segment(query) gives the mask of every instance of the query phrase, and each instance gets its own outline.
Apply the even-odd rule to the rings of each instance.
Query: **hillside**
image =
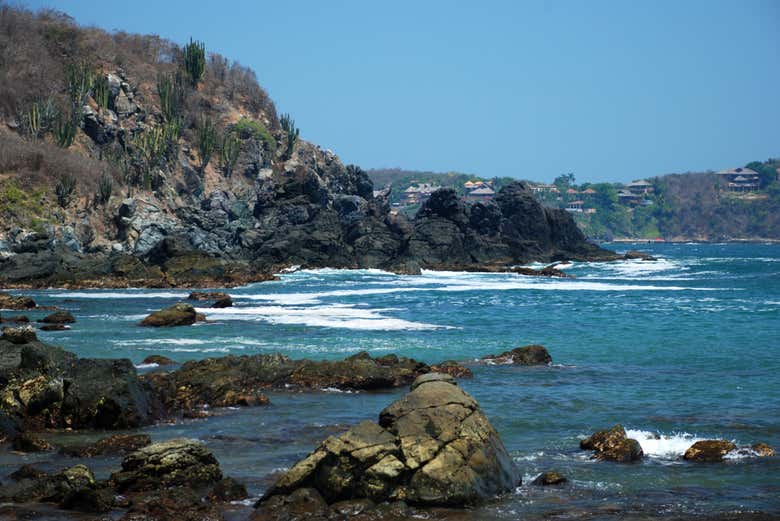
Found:
[[[672,174],[649,178],[647,193],[637,197],[628,197],[630,185],[622,183],[576,183],[573,175],[561,175],[550,185],[528,181],[540,202],[548,207],[564,209],[571,205],[570,213],[587,237],[603,241],[618,239],[646,240],[659,238],[678,241],[780,240],[780,184],[778,171],[780,160],[770,159],[763,162],[752,162],[744,167],[753,170],[761,179],[759,188],[748,192],[732,192],[727,190],[722,179],[715,172]],[[468,174],[423,172],[397,169],[368,170],[369,175],[375,183],[387,183],[391,188],[391,200],[401,213],[413,214],[420,206],[404,204],[404,191],[411,186],[423,184],[451,187],[464,197],[467,193],[463,185],[468,181],[492,182],[500,188],[513,180],[509,178],[490,179]]]
[[[0,195],[0,283],[20,285],[173,285],[236,284],[265,279],[280,268],[295,265],[310,267],[375,267],[407,272],[440,265],[504,264],[563,257],[599,257],[606,253],[588,244],[569,216],[560,212],[549,213],[526,202],[528,187],[510,192],[523,204],[506,203],[504,210],[489,206],[493,226],[525,217],[514,214],[527,210],[546,222],[531,232],[506,228],[506,235],[479,228],[470,208],[432,208],[411,220],[391,212],[386,193],[374,195],[372,182],[359,166],[344,165],[336,155],[302,139],[292,117],[279,114],[251,70],[207,50],[206,44],[193,39],[183,47],[154,35],[137,35],[77,26],[67,15],[50,11],[32,12],[0,4]],[[464,244],[485,250],[462,256]]]

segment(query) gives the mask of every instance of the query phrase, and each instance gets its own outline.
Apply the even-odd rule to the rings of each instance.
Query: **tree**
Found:
[[[574,173],[570,172],[556,177],[553,183],[559,190],[563,190],[567,189],[575,184],[575,177]]]

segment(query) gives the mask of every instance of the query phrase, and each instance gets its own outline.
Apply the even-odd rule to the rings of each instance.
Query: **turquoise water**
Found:
[[[236,307],[220,310],[204,309],[210,322],[188,328],[154,329],[136,327],[145,314],[186,297],[187,290],[74,291],[54,290],[30,293],[41,303],[72,310],[78,321],[70,332],[38,333],[42,339],[89,357],[128,357],[137,364],[149,354],[162,354],[179,361],[220,355],[281,352],[297,358],[341,358],[364,349],[378,356],[392,352],[432,363],[446,359],[469,360],[533,342],[547,346],[556,364],[550,367],[473,366],[475,378],[461,383],[481,404],[528,480],[543,470],[557,469],[569,477],[570,483],[562,488],[542,489],[524,485],[508,497],[471,513],[475,519],[584,515],[613,517],[617,509],[625,516],[678,515],[756,511],[780,513],[780,458],[743,457],[716,464],[687,464],[676,459],[697,438],[727,438],[743,446],[762,441],[780,449],[780,245],[636,245],[660,258],[654,262],[576,263],[565,269],[577,279],[540,279],[508,274],[444,273],[425,272],[422,276],[398,276],[378,271],[317,270],[285,274],[278,281],[231,289]],[[216,417],[145,429],[158,439],[182,435],[201,438],[216,452],[226,473],[246,481],[253,495],[261,494],[279,470],[290,466],[326,436],[360,420],[375,419],[379,411],[405,391],[381,393],[274,393],[271,407],[221,411]],[[620,422],[641,442],[648,457],[641,464],[625,465],[591,461],[578,447],[578,438]],[[0,481],[19,464],[19,455],[0,455]],[[74,463],[45,455],[24,457],[54,468]],[[118,466],[117,460],[90,461],[103,476]]]

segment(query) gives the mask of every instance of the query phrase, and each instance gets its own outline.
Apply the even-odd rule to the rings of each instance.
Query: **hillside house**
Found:
[[[492,200],[495,195],[495,191],[491,188],[487,186],[483,186],[470,191],[466,194],[465,199],[470,202],[483,201],[483,202]]]
[[[621,204],[633,206],[640,204],[644,199],[643,195],[633,193],[627,190],[621,190],[617,192],[618,202]]]
[[[583,207],[584,205],[584,201],[580,200],[575,200],[577,201],[571,201],[566,205],[566,209],[567,211],[572,212],[582,213],[584,209]]]
[[[401,203],[404,205],[409,205],[422,204],[430,197],[431,193],[441,188],[441,186],[424,183],[417,185],[413,185],[404,190]]]
[[[721,190],[731,192],[750,192],[757,191],[760,187],[760,179],[758,173],[751,169],[747,168],[737,168],[735,169],[723,170],[717,173]]]
[[[639,180],[628,184],[626,187],[627,191],[635,195],[643,196],[651,194],[654,192],[654,188],[652,184],[644,180]]]

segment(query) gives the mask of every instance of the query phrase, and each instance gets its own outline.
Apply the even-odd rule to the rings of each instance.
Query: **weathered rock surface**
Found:
[[[574,276],[566,274],[565,272],[557,268],[558,262],[544,267],[540,269],[529,268],[525,267],[514,267],[509,271],[519,274],[529,276],[549,277],[558,278],[574,278]]]
[[[53,475],[40,472],[36,472],[32,469],[21,469],[16,472],[16,481],[0,488],[0,502],[4,501],[18,503],[36,501],[41,502],[58,503],[62,508],[93,512],[107,512],[113,504],[113,495],[104,490],[96,481],[91,471],[85,465],[75,465]]]
[[[453,360],[448,360],[430,366],[430,370],[433,372],[446,374],[458,378],[473,378],[473,372],[468,368]]]
[[[552,363],[552,358],[546,348],[540,345],[530,345],[521,347],[496,355],[488,355],[482,358],[485,363],[492,364],[529,365],[547,365]]]
[[[24,296],[16,296],[4,292],[0,292],[0,309],[23,310],[32,309],[36,307],[36,303],[32,298]]]
[[[121,471],[112,474],[110,481],[118,492],[135,492],[180,486],[191,488],[208,487],[217,484],[223,477],[218,462],[211,452],[199,441],[179,438],[149,445],[129,454],[123,459]]]
[[[53,450],[54,448],[49,442],[39,437],[29,433],[21,433],[12,440],[12,449],[21,452],[44,452]]]
[[[141,326],[154,327],[168,327],[192,325],[199,319],[195,309],[191,304],[179,303],[165,309],[153,312],[140,323]]]
[[[204,301],[208,301],[212,300],[214,301],[231,297],[227,293],[221,292],[191,292],[187,298],[189,300]]]
[[[765,443],[761,442],[755,444],[751,446],[752,451],[756,453],[760,457],[768,457],[775,456],[776,452],[774,448]]]
[[[722,461],[724,456],[738,447],[733,442],[725,440],[702,440],[696,442],[686,450],[682,458],[689,461],[704,462],[717,462]]]
[[[621,425],[616,425],[607,430],[600,431],[581,441],[579,446],[584,450],[592,450],[596,453],[592,456],[596,459],[619,462],[631,462],[641,460],[644,455],[641,446],[637,440],[627,437],[625,430]]]
[[[381,411],[378,424],[366,420],[339,436],[328,438],[313,452],[280,477],[259,505],[259,513],[299,504],[295,496],[304,494],[312,499],[303,502],[321,511],[324,503],[330,505],[345,500],[368,499],[376,502],[401,500],[411,504],[462,506],[476,503],[512,489],[518,484],[518,472],[497,434],[473,398],[458,387],[452,376],[433,373],[419,377],[413,384],[411,392]]]
[[[18,327],[2,327],[2,336],[0,336],[0,340],[4,340],[14,344],[24,344],[36,341],[37,337],[35,330],[29,326],[22,326]]]
[[[176,363],[175,361],[167,357],[160,355],[148,355],[142,362],[142,364],[156,364],[160,366],[175,365]]]
[[[230,307],[234,306],[233,305],[232,297],[228,296],[219,299],[214,302],[211,307],[214,308],[225,308]]]

